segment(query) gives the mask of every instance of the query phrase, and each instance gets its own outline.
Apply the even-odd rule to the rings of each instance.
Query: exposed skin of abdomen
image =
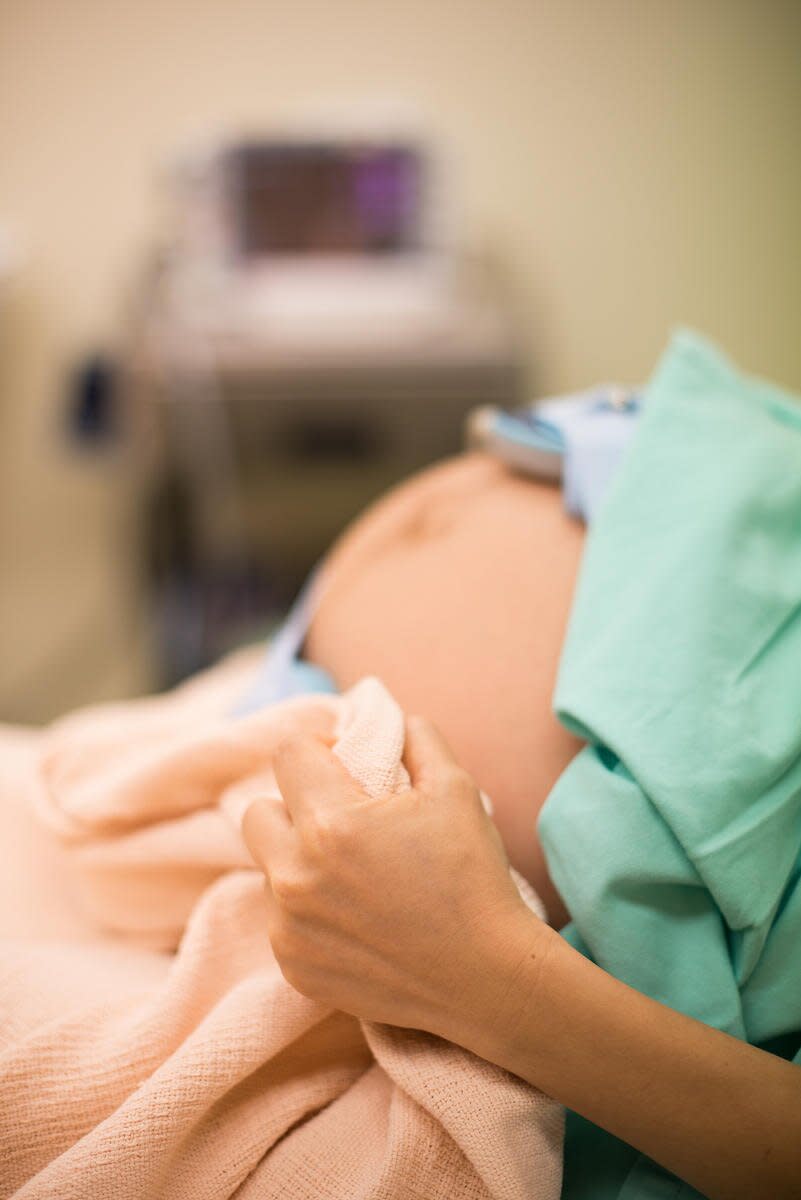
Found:
[[[550,923],[559,928],[569,917],[550,880],[535,828],[538,813],[551,787],[582,744],[556,721],[550,705],[583,543],[584,527],[565,515],[557,488],[512,474],[493,458],[476,452],[448,460],[413,477],[369,508],[341,537],[327,557],[325,587],[305,644],[306,657],[327,669],[344,689],[366,674],[378,674],[407,712],[424,714],[442,730],[457,758],[493,800],[495,818],[511,862],[536,886],[548,909]]]

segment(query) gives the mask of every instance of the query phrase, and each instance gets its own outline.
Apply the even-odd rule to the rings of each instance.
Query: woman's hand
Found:
[[[300,992],[360,1017],[434,1032],[506,1068],[659,1162],[714,1200],[752,1200],[754,1196],[797,1197],[801,1166],[801,1069],[671,1010],[624,985],[584,957],[526,909],[511,878],[501,839],[483,808],[476,786],[456,765],[446,745],[428,722],[409,720],[405,759],[413,785],[401,794],[375,802],[366,796],[329,749],[314,738],[293,738],[280,749],[275,768],[284,801],[255,800],[245,816],[244,831],[250,849],[268,877],[269,933],[283,974]]]
[[[531,931],[540,925],[518,895],[499,833],[484,809],[475,783],[457,764],[435,727],[421,718],[409,718],[404,759],[412,785],[399,794],[375,800],[366,795],[327,746],[313,737],[292,737],[280,747],[274,765],[283,800],[255,800],[246,813],[243,829],[249,849],[267,876],[270,942],[285,978],[301,993],[366,1019],[428,1030],[456,1041],[462,1032],[496,1019],[515,973],[522,946],[531,951]]]

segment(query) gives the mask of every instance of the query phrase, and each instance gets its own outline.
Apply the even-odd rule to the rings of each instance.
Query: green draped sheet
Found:
[[[676,333],[648,386],[639,429],[588,535],[554,699],[559,720],[589,742],[560,778],[541,812],[539,830],[553,877],[573,917],[563,935],[607,971],[660,1002],[801,1063],[801,475],[801,399],[740,372],[713,346],[689,331]],[[622,1144],[573,1114],[569,1115],[564,1200],[646,1200],[695,1197],[697,1193]]]

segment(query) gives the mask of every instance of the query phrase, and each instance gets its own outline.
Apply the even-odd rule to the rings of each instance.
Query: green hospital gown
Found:
[[[550,870],[573,918],[563,935],[611,974],[673,1008],[801,1064],[801,448],[800,399],[737,371],[721,353],[695,334],[677,333],[649,383],[639,429],[588,535],[553,703],[561,721],[589,742],[556,782],[538,824]],[[684,1200],[698,1194],[633,1150],[572,1113],[568,1116],[564,1200]]]

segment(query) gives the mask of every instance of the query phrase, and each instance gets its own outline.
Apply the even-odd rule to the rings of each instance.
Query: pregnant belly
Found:
[[[306,656],[327,669],[343,689],[370,672],[381,677],[406,711],[425,714],[443,731],[458,759],[493,800],[496,821],[511,861],[542,894],[553,924],[560,925],[567,916],[549,878],[535,828],[537,815],[552,785],[581,745],[552,716],[551,699],[583,541],[583,527],[563,514],[560,494],[553,487],[513,476],[492,459],[474,453],[448,461],[413,478],[369,509],[343,536],[329,555],[327,585],[306,642]]]

